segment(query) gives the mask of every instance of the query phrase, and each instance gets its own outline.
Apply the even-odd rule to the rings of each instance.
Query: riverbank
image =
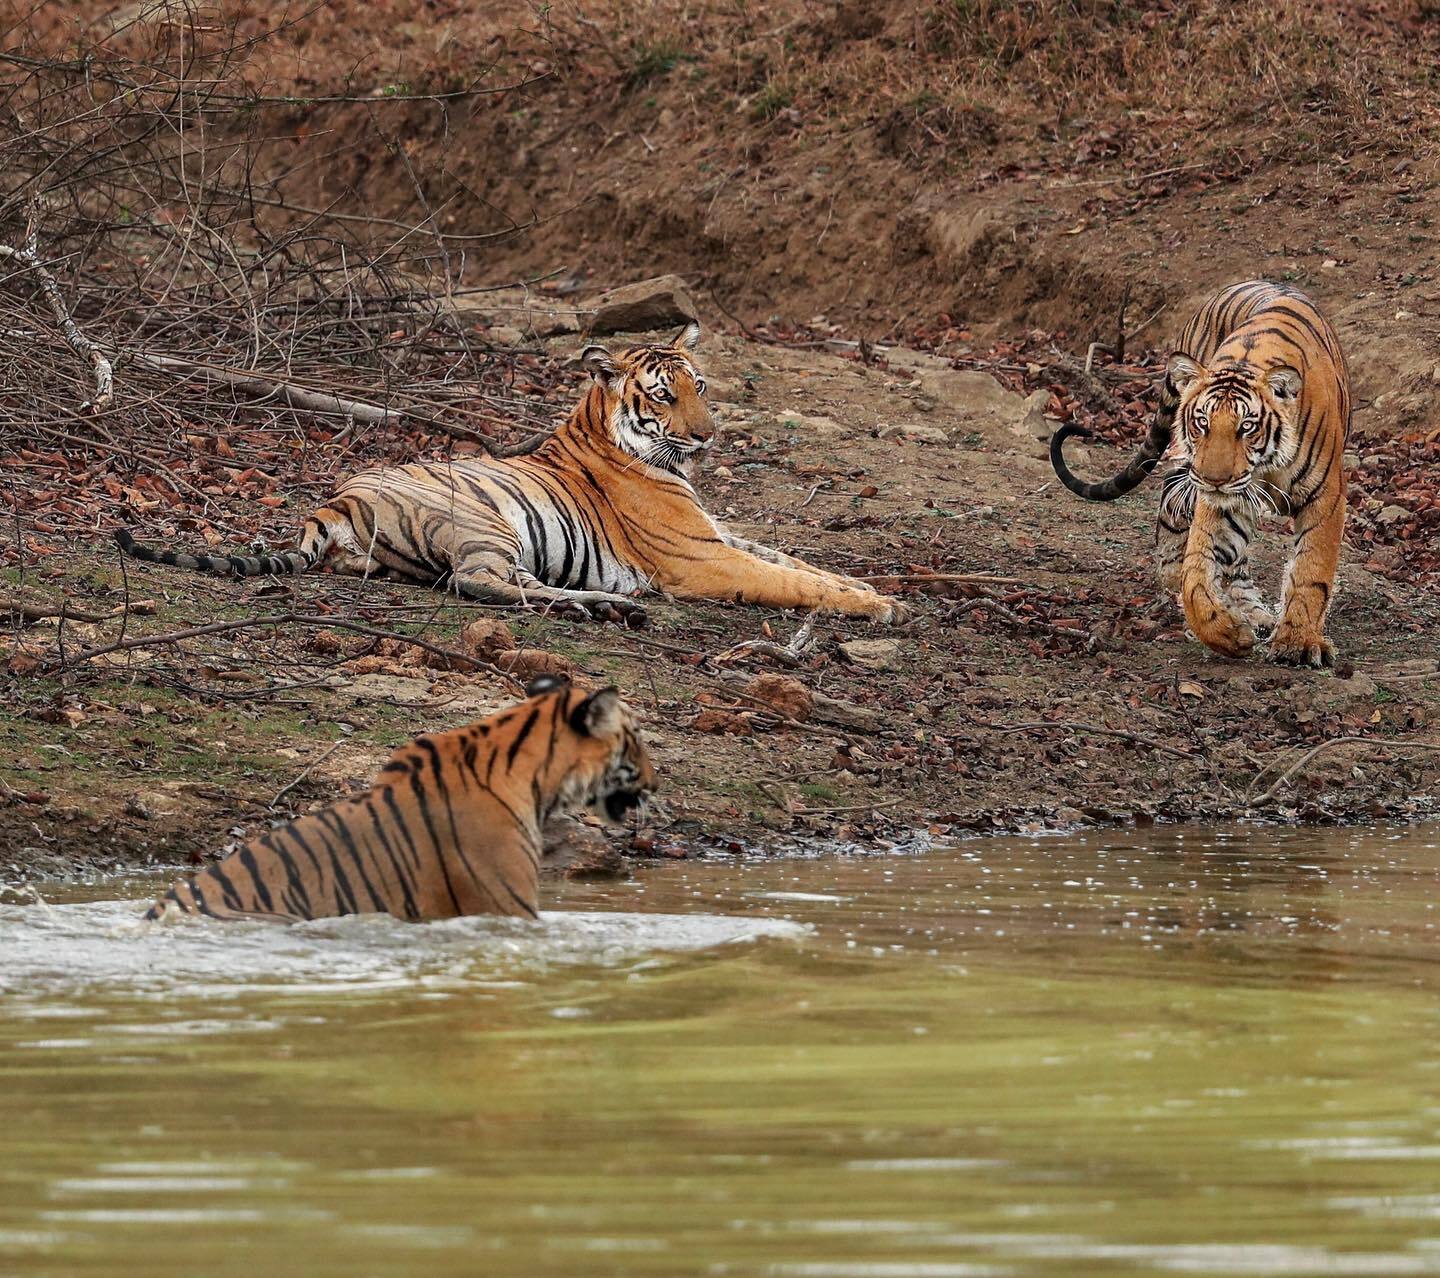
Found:
[[[644,632],[523,615],[504,616],[510,637],[489,642],[521,675],[548,664],[621,687],[645,718],[663,774],[658,802],[645,825],[583,850],[582,867],[614,868],[621,857],[845,845],[879,846],[964,833],[1250,816],[1281,821],[1355,821],[1432,812],[1440,781],[1440,753],[1407,744],[1433,741],[1440,712],[1437,596],[1388,578],[1360,544],[1347,546],[1331,628],[1341,659],[1334,675],[1217,658],[1187,639],[1178,609],[1155,588],[1149,550],[1154,490],[1106,506],[1081,503],[1054,483],[1038,439],[1048,428],[1037,402],[935,357],[891,349],[875,362],[709,334],[702,349],[723,434],[697,482],[706,505],[745,534],[902,594],[913,615],[900,627],[798,617],[761,609],[656,602]],[[214,579],[122,562],[103,536],[88,545],[49,544],[27,572],[24,596],[109,620],[64,620],[65,672],[46,669],[63,641],[59,618],[11,625],[0,740],[10,761],[0,813],[0,866],[9,877],[198,859],[274,820],[366,783],[396,742],[484,715],[513,695],[505,681],[364,630],[414,635],[437,647],[465,650],[462,626],[500,615],[419,590],[318,575],[285,583]],[[77,653],[118,639],[128,587],[127,640],[223,621],[305,617],[75,661]],[[1259,542],[1260,577],[1274,590],[1286,539],[1277,522]],[[310,495],[291,491],[269,516],[299,526]],[[1100,446],[1079,455],[1087,474],[1111,469],[1123,454]],[[574,338],[541,343],[537,363],[559,365]]]

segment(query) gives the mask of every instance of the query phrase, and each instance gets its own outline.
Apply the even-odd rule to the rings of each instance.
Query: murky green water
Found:
[[[993,841],[911,858],[665,865],[632,884],[566,887],[555,908],[616,914],[554,917],[537,926],[468,921],[419,929],[371,919],[295,930],[199,926],[137,932],[115,904],[0,910],[0,1273],[62,1275],[805,1275],[866,1278],[1157,1273],[1299,1275],[1440,1274],[1440,830],[1294,832],[1266,829]],[[714,918],[726,914],[805,923],[768,937]],[[69,898],[73,903],[153,891],[111,884]]]

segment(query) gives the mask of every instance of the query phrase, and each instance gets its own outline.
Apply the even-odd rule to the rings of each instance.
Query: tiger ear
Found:
[[[1199,365],[1182,353],[1174,352],[1167,361],[1166,377],[1171,387],[1177,392],[1182,392],[1204,372]]]
[[[1280,366],[1269,371],[1266,375],[1266,385],[1271,394],[1279,401],[1283,403],[1294,400],[1299,394],[1302,383],[1301,374],[1291,366]]]
[[[569,718],[570,725],[579,735],[593,737],[615,736],[619,733],[623,719],[619,692],[613,685],[594,693],[573,708]]]
[[[527,697],[534,697],[564,690],[569,687],[569,680],[553,674],[541,674],[525,685],[524,691]]]
[[[690,352],[697,350],[701,334],[701,329],[698,321],[692,319],[675,337],[671,343],[672,347]]]
[[[578,357],[580,363],[595,381],[603,380],[613,385],[623,379],[624,372],[611,353],[604,345],[592,344],[583,348]]]

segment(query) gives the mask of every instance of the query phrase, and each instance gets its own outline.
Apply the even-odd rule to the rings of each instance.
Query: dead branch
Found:
[[[415,646],[447,659],[458,669],[485,672],[495,676],[514,689],[523,691],[523,683],[508,672],[493,664],[456,649],[437,644],[417,636],[377,628],[340,618],[287,612],[265,616],[245,618],[192,627],[159,635],[139,636],[85,649],[68,660],[52,660],[45,665],[47,670],[62,670],[115,652],[169,645],[188,639],[252,629],[277,628],[289,625],[326,629],[337,628],[379,639],[388,639]]]
[[[1327,740],[1310,749],[1288,768],[1259,797],[1247,801],[1248,807],[1257,807],[1267,802],[1287,781],[1321,753],[1331,749],[1349,745],[1365,745],[1377,750],[1402,749],[1418,749],[1424,751],[1440,751],[1440,742],[1409,740],[1385,740],[1368,737],[1346,736]]]
[[[1023,579],[985,574],[892,573],[857,577],[860,581],[875,585],[892,582],[900,584],[965,584],[1018,586],[1027,584]]]
[[[72,318],[55,277],[40,259],[37,233],[32,230],[21,248],[0,244],[0,259],[12,259],[30,271],[37,279],[48,306],[67,342],[77,355],[90,362],[94,373],[95,391],[94,397],[81,404],[80,411],[98,413],[109,406],[114,397],[112,365],[96,344],[83,334]]]
[[[350,422],[368,425],[398,423],[403,419],[413,424],[427,426],[458,438],[483,443],[489,442],[480,433],[455,423],[451,423],[420,414],[406,408],[391,408],[311,389],[256,372],[245,372],[188,359],[135,352],[127,356],[130,360],[162,371],[174,373],[198,373],[208,380],[224,384],[262,399],[278,399],[295,409],[320,415],[339,416]]]
[[[63,617],[70,620],[93,623],[111,619],[121,614],[119,610],[103,613],[88,612],[74,607],[68,603],[57,604],[49,603],[33,603],[11,598],[0,600],[0,615],[7,615],[27,623]]]
[[[268,807],[273,810],[279,805],[282,800],[312,774],[318,767],[335,753],[343,743],[343,738],[334,743],[308,765],[291,781],[280,790],[269,803]]]

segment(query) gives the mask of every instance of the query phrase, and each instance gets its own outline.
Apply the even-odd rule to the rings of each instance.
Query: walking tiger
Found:
[[[1298,290],[1261,280],[1228,286],[1210,298],[1187,324],[1167,365],[1157,412],[1144,443],[1123,470],[1093,485],[1077,479],[1063,460],[1064,439],[1086,433],[1074,424],[1063,425],[1052,437],[1049,454],[1057,475],[1072,492],[1092,500],[1113,500],[1139,485],[1167,452],[1178,463],[1164,478],[1156,531],[1161,577],[1166,589],[1179,592],[1189,628],[1204,644],[1226,655],[1244,656],[1267,631],[1269,656],[1279,662],[1317,667],[1333,665],[1334,649],[1324,630],[1333,592],[1346,509],[1343,457],[1351,420],[1351,391],[1347,367],[1334,330],[1312,301]],[[1267,510],[1294,517],[1293,548],[1285,571],[1278,622],[1250,577],[1247,553],[1258,515]]]

